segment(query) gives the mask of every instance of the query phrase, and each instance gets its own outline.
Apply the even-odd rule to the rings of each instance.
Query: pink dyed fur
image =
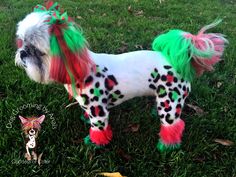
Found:
[[[211,71],[214,69],[213,66],[215,64],[221,60],[220,58],[222,55],[224,50],[225,44],[227,41],[223,36],[222,34],[214,33],[212,33],[204,34],[205,31],[211,27],[212,26],[206,27],[205,27],[202,29],[200,31],[197,35],[193,35],[189,33],[185,35],[186,38],[190,38],[195,47],[200,50],[203,51],[207,49],[206,42],[214,52],[211,58],[201,58],[198,56],[193,56],[192,65],[195,69],[197,76],[198,76],[202,75],[204,71]]]

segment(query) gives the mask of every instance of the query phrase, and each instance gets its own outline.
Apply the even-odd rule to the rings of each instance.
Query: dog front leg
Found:
[[[112,138],[112,132],[111,127],[108,122],[109,111],[104,107],[106,106],[99,105],[95,106],[91,106],[89,110],[85,112],[89,112],[90,125],[91,125],[89,133],[89,137],[92,143],[93,143],[99,146],[103,146],[109,144]]]

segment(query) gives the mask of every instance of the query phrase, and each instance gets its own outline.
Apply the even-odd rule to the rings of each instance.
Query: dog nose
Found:
[[[20,58],[23,59],[28,56],[27,52],[25,50],[21,50],[20,53]]]

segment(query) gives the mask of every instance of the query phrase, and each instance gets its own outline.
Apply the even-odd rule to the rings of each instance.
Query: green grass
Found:
[[[236,142],[236,52],[236,6],[234,0],[166,0],[161,3],[157,0],[97,0],[89,1],[75,0],[59,1],[68,12],[82,27],[92,50],[96,52],[118,53],[122,50],[127,51],[137,50],[139,44],[145,49],[150,49],[151,43],[155,36],[169,29],[178,28],[194,33],[202,27],[218,18],[223,18],[223,23],[212,30],[226,35],[230,43],[224,55],[225,60],[217,65],[215,72],[206,74],[192,83],[192,92],[187,102],[201,107],[207,114],[202,116],[195,114],[193,110],[185,108],[182,116],[186,123],[186,128],[181,149],[176,151],[162,154],[157,151],[155,147],[158,141],[159,121],[151,116],[151,110],[154,104],[154,100],[150,98],[138,98],[127,102],[110,111],[111,123],[114,128],[114,138],[111,144],[105,149],[93,150],[87,147],[82,141],[88,133],[88,128],[80,119],[81,110],[78,105],[65,109],[65,106],[69,104],[68,96],[62,85],[41,85],[29,80],[24,71],[14,66],[15,44],[15,35],[16,23],[31,11],[36,2],[32,0],[1,0],[0,5],[0,114],[0,176],[94,176],[98,173],[107,171],[111,172],[118,171],[129,177],[156,177],[161,176],[202,177],[219,176],[236,177],[236,145],[228,147],[220,145],[214,142],[215,138],[227,139]],[[13,161],[24,160],[23,154],[25,150],[20,127],[20,122],[13,111],[22,106],[29,103],[34,104],[41,104],[47,107],[49,113],[46,114],[46,119],[42,126],[38,151],[43,153],[42,159],[49,162],[40,166],[34,164],[14,164]],[[28,108],[18,113],[23,115],[42,114],[42,110]],[[141,124],[138,132],[128,132],[124,131],[129,125],[135,123]],[[49,114],[53,114],[57,126],[54,130]],[[12,119],[12,128],[6,128],[6,124]],[[130,5],[132,13],[127,10]],[[80,15],[82,19],[75,18]],[[217,87],[221,82],[222,86]],[[142,15],[137,15],[138,11]]]

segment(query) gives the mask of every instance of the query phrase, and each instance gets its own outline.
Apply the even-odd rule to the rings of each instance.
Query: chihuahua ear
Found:
[[[25,118],[19,115],[19,119],[20,118],[22,124],[25,124],[28,120]]]
[[[45,117],[45,115],[41,115],[43,116],[40,116],[37,120],[40,124],[44,121]]]

